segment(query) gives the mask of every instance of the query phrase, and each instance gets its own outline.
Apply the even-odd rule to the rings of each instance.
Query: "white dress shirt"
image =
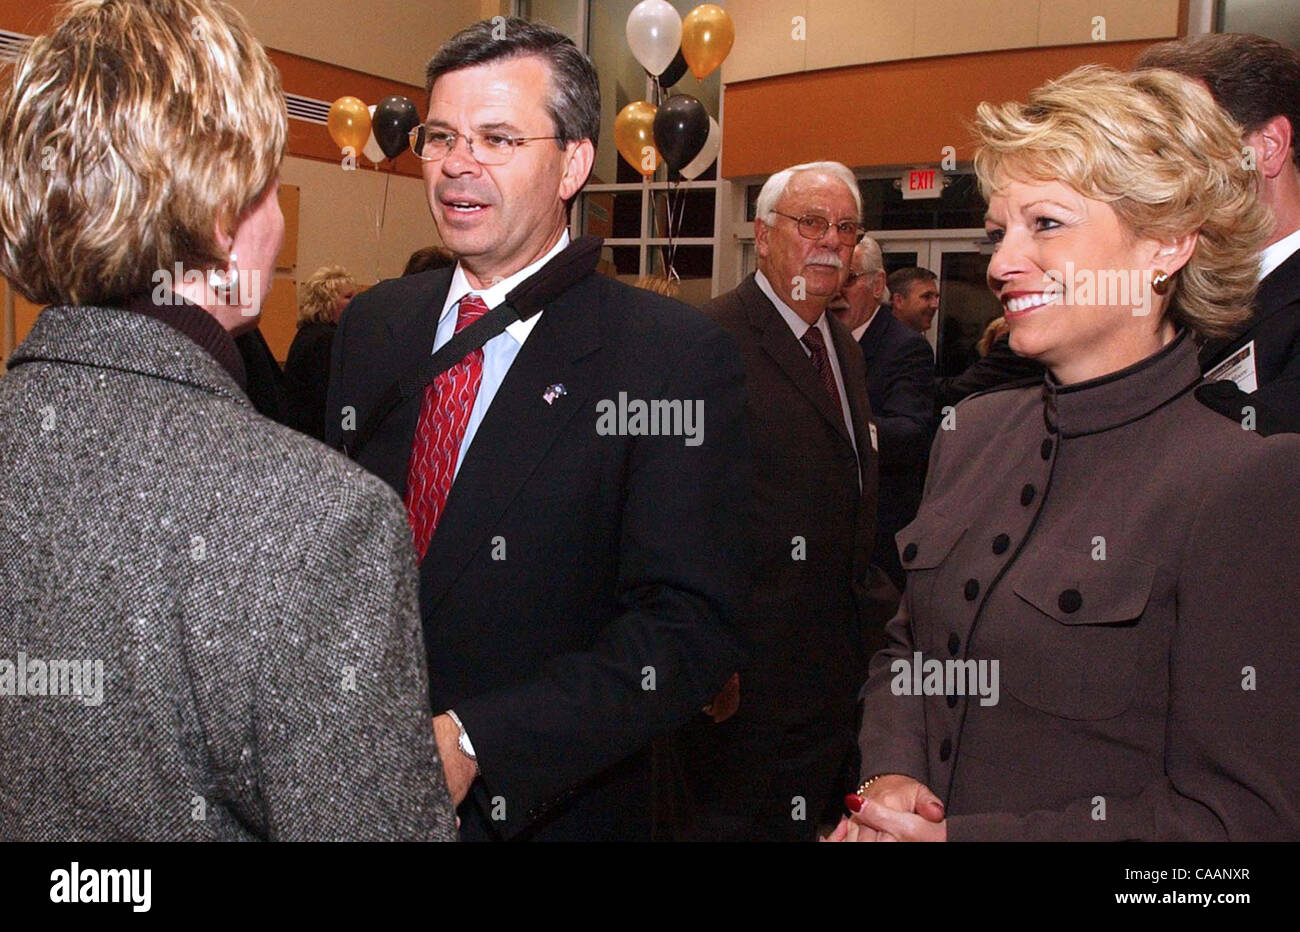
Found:
[[[881,311],[881,305],[877,305],[876,309],[872,313],[864,322],[856,328],[852,330],[852,336],[856,342],[860,342],[863,335],[874,320],[875,316]]]
[[[484,360],[481,382],[459,451],[454,476],[458,474],[459,468],[496,394],[524,343],[539,320],[543,311],[524,321],[517,321],[483,345]],[[461,265],[456,266],[445,303],[439,318],[433,348],[434,353],[454,336],[460,300],[469,293],[476,293],[490,311],[500,305],[511,291],[566,247],[570,240],[567,228],[559,240],[547,254],[532,264],[485,290],[475,291],[470,284]]]
[[[1268,275],[1300,249],[1300,228],[1287,236],[1265,248],[1261,255],[1260,280]]]
[[[841,410],[856,456],[858,452],[853,422],[835,346],[825,311],[819,317],[815,324],[810,325],[776,295],[765,275],[761,270],[755,273],[756,284],[765,295],[774,305],[792,332],[807,356],[811,357],[811,350],[802,342],[802,338],[812,326],[816,326],[822,334],[829,358],[839,396]],[[862,478],[859,471],[859,484]]]

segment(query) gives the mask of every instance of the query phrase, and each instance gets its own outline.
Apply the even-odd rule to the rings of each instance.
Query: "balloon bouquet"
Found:
[[[668,0],[642,0],[632,9],[626,24],[627,41],[635,58],[655,81],[655,105],[643,100],[629,103],[615,119],[615,143],[622,157],[647,180],[653,178],[661,161],[668,167],[666,237],[669,242],[664,264],[665,275],[670,281],[679,279],[673,265],[676,249],[672,242],[684,216],[684,191],[680,189],[681,180],[694,180],[716,161],[721,145],[720,126],[696,97],[682,93],[664,97],[664,91],[680,81],[688,68],[699,81],[721,66],[735,41],[734,25],[725,10],[714,4],[702,4],[682,18]]]
[[[409,134],[420,122],[415,105],[407,96],[393,95],[384,98],[379,104],[368,106],[354,96],[343,96],[332,104],[327,117],[327,130],[345,157],[345,167],[350,162],[354,166],[357,153],[361,153],[372,162],[376,171],[383,160],[395,160],[408,146]],[[382,207],[376,216],[376,278],[378,278],[378,250],[386,215],[390,174],[386,174]]]

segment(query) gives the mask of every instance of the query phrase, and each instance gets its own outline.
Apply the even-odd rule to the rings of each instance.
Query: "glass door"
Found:
[[[959,374],[979,358],[977,345],[988,324],[1003,313],[1002,307],[987,285],[986,276],[990,256],[981,252],[979,242],[967,240],[937,240],[932,243],[929,267],[939,275],[940,304],[935,331],[936,371],[939,376],[953,376]]]

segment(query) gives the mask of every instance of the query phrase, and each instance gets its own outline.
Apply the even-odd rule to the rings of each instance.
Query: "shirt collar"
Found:
[[[469,282],[461,264],[457,263],[452,278],[447,298],[439,318],[440,323],[467,294],[476,293],[482,300],[489,311],[504,301],[507,295],[522,282],[540,269],[569,245],[570,237],[566,228],[557,242],[543,257],[487,289],[475,290]],[[540,318],[540,312],[526,320],[513,322],[504,331],[519,343],[522,344]]]
[[[1183,330],[1167,345],[1147,358],[1121,370],[1093,379],[1068,385],[1060,385],[1049,371],[1043,384],[1044,416],[1048,430],[1067,438],[1100,432],[1125,425],[1146,416],[1196,386],[1201,380],[1196,347],[1188,332]]]
[[[1262,252],[1260,262],[1260,281],[1267,276],[1300,249],[1300,228],[1290,234],[1267,247]]]
[[[866,321],[852,331],[852,335],[855,341],[860,342],[862,337],[880,312],[881,306],[878,304]]]
[[[765,274],[760,270],[755,272],[755,282],[763,293],[774,305],[787,325],[791,330],[797,340],[801,340],[811,326],[781,299],[777,296]],[[830,335],[829,328],[825,321],[826,315],[824,311],[815,324],[822,333],[828,346],[830,345]]]

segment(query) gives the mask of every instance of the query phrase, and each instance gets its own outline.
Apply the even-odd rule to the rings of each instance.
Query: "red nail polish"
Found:
[[[852,812],[856,813],[860,811],[864,803],[864,798],[852,793],[846,795],[844,799],[845,806]]]

